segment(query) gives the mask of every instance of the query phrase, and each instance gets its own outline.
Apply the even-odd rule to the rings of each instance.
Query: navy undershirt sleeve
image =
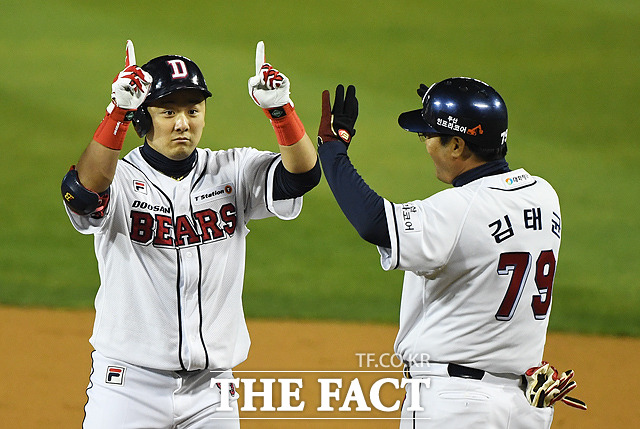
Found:
[[[312,169],[307,172],[298,174],[291,173],[285,168],[281,162],[276,167],[274,175],[273,194],[273,200],[281,200],[299,197],[315,187],[319,183],[321,176],[321,170],[319,161],[318,160]]]
[[[362,238],[367,241],[378,246],[390,248],[391,246],[383,199],[367,185],[352,164],[347,154],[347,149],[344,143],[337,141],[330,141],[320,145],[318,150],[324,174],[338,204],[347,218]]]

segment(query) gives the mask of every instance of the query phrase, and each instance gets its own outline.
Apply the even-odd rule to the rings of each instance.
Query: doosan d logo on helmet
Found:
[[[168,60],[167,63],[172,69],[171,79],[183,79],[188,76],[188,72],[185,62],[180,59],[174,59],[172,60]]]

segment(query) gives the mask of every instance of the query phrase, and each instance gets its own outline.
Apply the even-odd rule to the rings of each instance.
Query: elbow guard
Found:
[[[109,200],[110,188],[100,194],[88,189],[81,184],[78,178],[77,171],[73,165],[63,179],[61,186],[61,192],[66,205],[75,213],[82,215],[90,215],[94,218],[99,218],[103,217]]]

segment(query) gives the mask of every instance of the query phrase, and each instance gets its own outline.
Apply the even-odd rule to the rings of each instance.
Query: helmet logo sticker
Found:
[[[476,127],[472,128],[467,131],[467,134],[474,136],[476,135],[483,134],[483,131],[480,123]]]
[[[183,60],[177,59],[176,59],[166,61],[171,67],[173,72],[171,76],[173,80],[174,79],[183,79],[187,77],[188,73],[186,65]]]
[[[459,119],[452,116],[448,116],[446,120],[442,118],[436,118],[437,125],[457,132],[466,133],[468,127],[459,125],[458,122]]]
[[[506,143],[507,139],[508,129],[501,133],[501,145],[507,144]]]

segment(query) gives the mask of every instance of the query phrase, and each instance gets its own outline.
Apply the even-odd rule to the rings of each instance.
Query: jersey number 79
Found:
[[[532,255],[527,252],[508,252],[500,255],[497,271],[499,275],[511,275],[511,279],[503,300],[495,316],[496,320],[505,321],[510,320],[514,314],[530,272],[532,260]],[[556,265],[556,260],[552,250],[545,250],[539,254],[535,267],[535,283],[539,294],[532,297],[531,306],[535,319],[541,320],[546,317],[551,303],[552,290]]]

